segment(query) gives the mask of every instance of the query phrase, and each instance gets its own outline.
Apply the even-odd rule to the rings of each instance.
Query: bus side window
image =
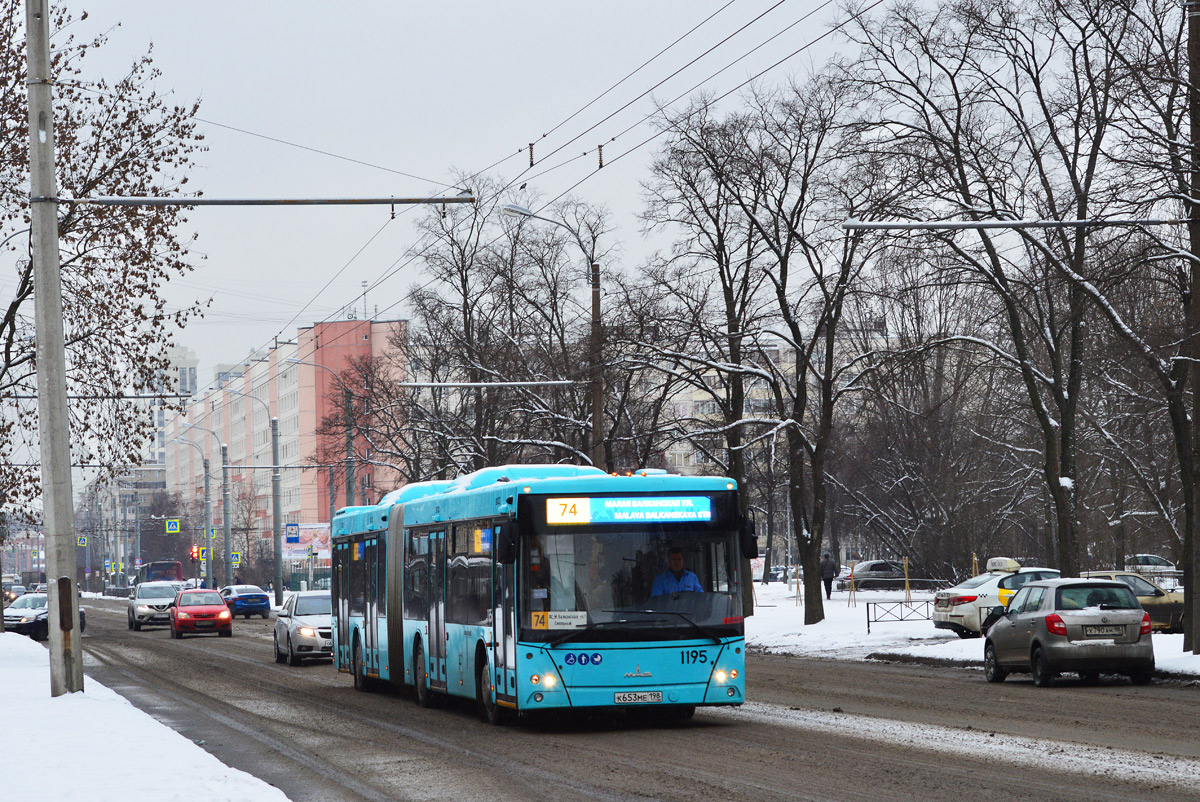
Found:
[[[404,616],[409,619],[426,619],[428,614],[427,599],[429,576],[428,554],[429,550],[428,533],[408,530],[404,572]]]
[[[365,614],[366,568],[365,544],[359,541],[350,543],[349,580],[349,615],[361,615]]]

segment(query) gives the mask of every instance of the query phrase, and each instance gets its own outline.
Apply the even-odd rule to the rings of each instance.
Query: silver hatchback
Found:
[[[1050,687],[1060,672],[1076,673],[1086,682],[1094,681],[1101,673],[1118,673],[1128,675],[1136,685],[1152,680],[1154,664],[1150,619],[1129,587],[1122,582],[1079,579],[1055,579],[1030,582],[1019,590],[1005,610],[995,610],[1001,616],[986,632],[984,660],[986,679],[991,682],[1001,682],[1010,672],[1031,672],[1038,687]]]
[[[278,613],[274,629],[273,644],[275,661],[279,663],[285,662],[296,667],[306,658],[332,658],[331,635],[331,592],[327,591],[309,591],[294,593],[288,598]]]

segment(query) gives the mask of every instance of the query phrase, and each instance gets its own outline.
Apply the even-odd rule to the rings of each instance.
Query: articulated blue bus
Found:
[[[481,470],[452,481],[415,483],[386,496],[379,505],[340,509],[333,521],[334,658],[339,671],[353,674],[355,687],[366,690],[376,681],[415,687],[418,703],[428,707],[440,693],[477,700],[483,718],[495,724],[522,712],[606,708],[659,708],[687,718],[697,706],[743,704],[745,651],[741,587],[741,556],[758,555],[752,529],[739,512],[736,483],[726,478],[677,476],[649,470],[619,478],[594,468],[565,465],[509,465]]]

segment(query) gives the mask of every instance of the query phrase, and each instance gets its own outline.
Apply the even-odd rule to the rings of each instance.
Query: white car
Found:
[[[987,562],[987,572],[971,578],[951,588],[936,592],[932,619],[936,629],[950,629],[963,638],[979,637],[991,608],[1007,604],[1019,588],[1030,581],[1057,578],[1061,572],[1055,569],[1035,567],[1024,568],[1011,558],[993,558]]]
[[[287,662],[290,666],[298,666],[306,658],[332,658],[331,635],[331,592],[318,590],[292,593],[278,612],[273,637],[274,656],[277,663]]]
[[[143,625],[159,624],[166,625],[170,623],[169,606],[175,599],[183,583],[164,581],[152,581],[139,584],[130,591],[127,615],[129,629],[139,632]]]
[[[1152,554],[1134,554],[1126,557],[1125,570],[1142,575],[1168,589],[1173,589],[1178,587],[1183,574],[1175,565],[1165,558]]]

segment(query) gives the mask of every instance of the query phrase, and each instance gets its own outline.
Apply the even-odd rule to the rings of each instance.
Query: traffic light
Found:
[[[196,561],[199,559],[200,551],[200,547],[197,545],[192,545],[190,549],[190,556],[192,561]]]

